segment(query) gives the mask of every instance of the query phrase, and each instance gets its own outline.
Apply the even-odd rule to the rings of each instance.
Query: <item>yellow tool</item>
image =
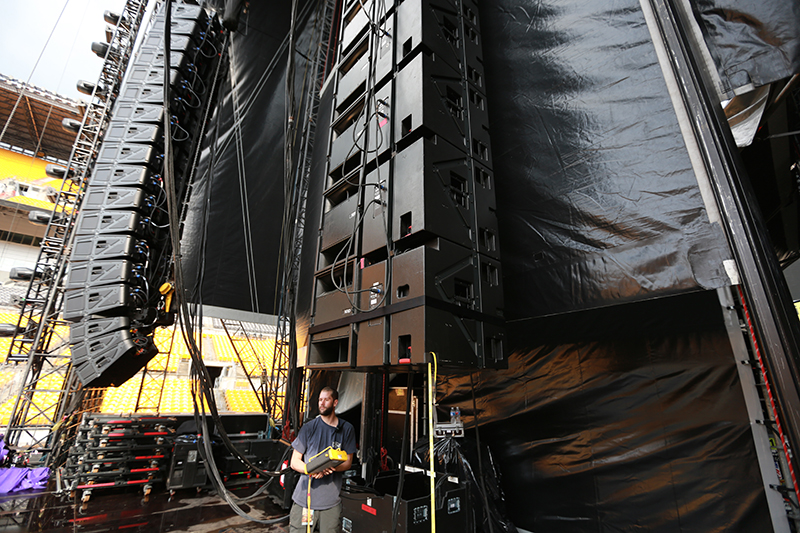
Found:
[[[311,458],[306,464],[306,470],[308,474],[313,474],[330,468],[334,468],[340,464],[344,463],[347,459],[348,455],[345,451],[328,447]]]
[[[166,282],[160,286],[159,291],[161,294],[165,296],[165,303],[164,312],[170,312],[171,308],[171,303],[174,292],[174,284],[171,282]]]
[[[305,474],[314,474],[325,470],[329,468],[334,468],[348,460],[348,454],[342,450],[328,447],[312,457],[304,466]],[[312,480],[308,478],[307,503],[307,509],[303,511],[308,513],[306,518],[307,528],[307,533],[311,532],[313,511],[311,509],[311,484]]]

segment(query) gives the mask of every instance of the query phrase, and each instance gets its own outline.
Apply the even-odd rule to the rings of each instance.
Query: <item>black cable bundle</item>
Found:
[[[484,446],[479,450],[475,441],[468,437],[460,438],[446,437],[434,443],[434,453],[437,461],[437,472],[452,475],[467,483],[469,487],[470,508],[475,516],[475,531],[486,533],[517,533],[516,527],[506,518],[504,510],[504,497],[499,481],[499,474],[495,468],[490,449]],[[420,440],[414,450],[412,464],[418,467],[428,469],[428,440]],[[477,461],[489,464],[488,471],[476,472],[472,466]],[[479,460],[479,453],[489,461]],[[440,482],[448,477],[441,475]]]
[[[227,449],[244,464],[258,474],[267,477],[268,481],[248,498],[253,498],[263,493],[274,478],[281,473],[265,471],[250,462],[234,445],[224,430],[214,397],[213,380],[202,359],[202,352],[195,341],[196,337],[194,326],[195,317],[192,313],[187,302],[187,291],[183,276],[180,239],[180,207],[176,192],[177,188],[173,171],[174,162],[170,135],[165,135],[164,181],[167,197],[169,220],[169,229],[172,248],[179,323],[192,360],[193,394],[195,421],[201,433],[198,443],[198,450],[207,466],[207,471],[217,492],[237,514],[249,520],[264,524],[271,524],[284,521],[287,516],[269,520],[259,520],[251,517],[239,507],[237,501],[245,501],[231,493],[225,487],[213,456],[211,433],[205,411],[205,403],[209,408],[212,422]],[[171,8],[171,0],[166,1],[165,41],[170,44]],[[170,100],[169,76],[165,76],[164,89],[164,105],[168,107]],[[208,101],[210,107],[216,86],[221,60],[217,64],[211,96]],[[165,72],[170,72],[169,62],[171,54],[165,53]],[[169,131],[169,114],[165,113],[165,128]],[[227,50],[228,36],[226,35],[223,49]],[[202,315],[197,321],[202,325]],[[208,117],[209,107],[205,112]],[[201,400],[198,406],[198,395]]]

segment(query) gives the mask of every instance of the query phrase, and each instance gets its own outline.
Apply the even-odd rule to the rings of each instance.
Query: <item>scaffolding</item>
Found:
[[[175,336],[181,333],[175,328],[173,328],[168,349],[159,353],[166,356],[163,362],[163,369],[159,368],[152,368],[152,362],[145,366],[141,373],[141,379],[136,402],[134,412],[139,413],[145,412],[156,413],[160,413],[162,397],[166,384],[167,375],[173,347],[175,344]]]
[[[5,442],[17,453],[34,448],[46,453],[48,440],[55,426],[70,414],[68,407],[78,400],[76,393],[83,392],[76,378],[70,371],[70,358],[66,323],[59,319],[63,303],[64,289],[62,283],[72,243],[73,230],[91,171],[125,73],[145,11],[147,0],[128,0],[117,20],[110,16],[106,20],[117,24],[105,50],[103,68],[93,91],[65,171],[65,176],[43,239],[26,295],[22,302],[16,333],[9,348],[7,361],[26,365],[23,378],[5,435]]]
[[[267,365],[253,345],[244,323],[240,321],[219,319],[233,349],[238,361],[245,373],[248,382],[256,397],[263,412],[269,412],[267,401],[267,396],[269,388],[270,378],[267,374]],[[260,378],[257,386],[253,379],[258,369]],[[257,364],[247,365],[246,361]],[[236,340],[239,340],[238,346]]]
[[[306,200],[311,169],[311,156],[314,143],[321,93],[327,69],[333,21],[339,2],[335,0],[320,0],[317,11],[315,33],[311,40],[315,49],[308,54],[311,77],[304,106],[305,114],[298,152],[299,159],[294,176],[294,181],[285,185],[287,190],[284,220],[282,279],[282,290],[277,311],[278,319],[277,333],[267,403],[271,419],[297,424],[297,420],[288,420],[290,397],[296,395],[300,400],[301,390],[289,394],[290,369],[296,365],[295,312],[295,299],[305,221]],[[298,376],[297,383],[302,383]]]

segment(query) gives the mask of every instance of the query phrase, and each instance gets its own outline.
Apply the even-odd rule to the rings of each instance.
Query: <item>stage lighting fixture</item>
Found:
[[[120,18],[120,15],[111,11],[106,10],[103,15],[104,20],[109,24],[116,26],[119,22]]]
[[[79,133],[81,126],[81,122],[77,120],[69,118],[64,118],[61,123],[64,130],[70,133],[75,133],[75,134]]]
[[[72,170],[67,171],[66,168],[59,165],[53,164],[47,164],[45,168],[45,172],[47,176],[56,179],[66,179],[64,178],[74,179],[74,171]]]
[[[95,88],[95,84],[84,80],[79,80],[76,85],[78,91],[84,94],[91,96]]]
[[[110,48],[109,44],[100,42],[93,42],[91,46],[91,50],[99,57],[104,59]]]
[[[37,279],[41,278],[41,272],[36,272],[32,269],[28,267],[14,267],[10,270],[9,277],[10,279],[16,281],[30,281],[34,276],[34,274]]]
[[[51,213],[46,211],[40,211],[36,210],[34,211],[30,211],[28,215],[29,222],[36,225],[46,226],[49,222],[51,217]]]

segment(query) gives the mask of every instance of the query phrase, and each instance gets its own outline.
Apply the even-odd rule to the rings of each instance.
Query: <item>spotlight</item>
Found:
[[[70,133],[78,134],[81,128],[81,122],[77,120],[69,118],[64,118],[62,121],[62,129]]]
[[[40,279],[42,275],[41,271],[37,272],[30,268],[26,267],[13,267],[9,274],[9,279],[16,281],[29,281],[35,277],[38,279]]]
[[[70,169],[69,171],[64,167],[54,164],[47,164],[45,168],[45,172],[47,176],[56,179],[66,179],[64,178],[74,179],[75,175],[74,170]]]
[[[103,15],[104,20],[109,24],[116,26],[120,20],[120,15],[111,11],[106,10]]]
[[[109,44],[100,42],[93,42],[91,46],[91,50],[99,57],[105,59],[110,47]]]
[[[95,88],[95,84],[84,80],[79,80],[76,85],[78,91],[83,94],[91,96]]]
[[[29,222],[35,225],[46,226],[49,222],[51,217],[51,213],[44,211],[35,210],[29,212],[28,216]]]

